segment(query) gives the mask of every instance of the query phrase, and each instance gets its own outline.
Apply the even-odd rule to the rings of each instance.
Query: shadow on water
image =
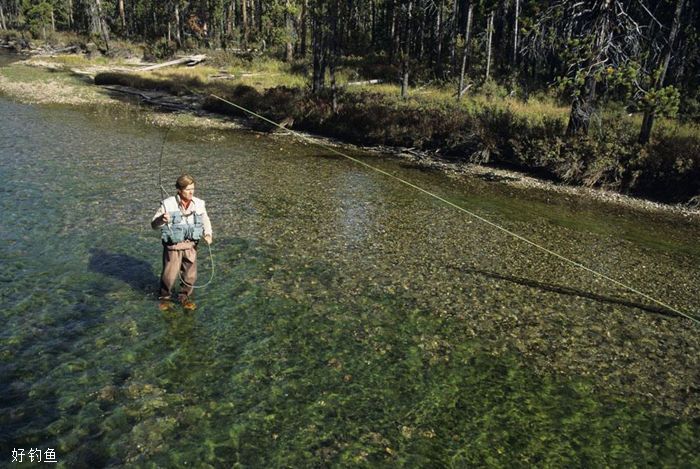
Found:
[[[676,318],[680,316],[673,311],[662,307],[635,302],[623,299],[594,293],[560,285],[552,284],[515,276],[500,274],[495,272],[465,267],[454,267],[460,271],[480,275],[499,280],[502,280],[521,285],[542,290],[570,296],[574,296],[591,299],[596,301],[636,308],[648,312],[671,318]]]
[[[133,289],[145,292],[155,292],[155,286],[158,285],[158,277],[153,273],[151,265],[145,261],[126,254],[118,253],[111,253],[99,248],[89,250],[91,255],[89,260],[88,269],[92,272],[99,273],[122,281],[128,284]]]

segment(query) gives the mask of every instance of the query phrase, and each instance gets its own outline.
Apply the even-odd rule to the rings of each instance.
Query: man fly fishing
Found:
[[[161,229],[161,238],[163,246],[163,269],[160,280],[159,309],[163,311],[169,310],[172,305],[172,289],[179,276],[181,281],[181,286],[178,298],[184,309],[192,311],[197,308],[192,298],[197,275],[197,268],[196,259],[198,242],[202,239],[209,245],[212,241],[212,226],[206,210],[205,201],[194,196],[195,186],[194,178],[187,174],[182,174],[176,181],[177,194],[162,201],[151,222],[152,229]]]

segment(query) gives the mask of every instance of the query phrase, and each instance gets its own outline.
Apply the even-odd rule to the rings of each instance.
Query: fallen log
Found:
[[[108,90],[121,93],[139,97],[148,104],[159,106],[171,110],[180,111],[191,110],[191,107],[184,104],[179,104],[166,101],[162,101],[155,97],[149,96],[139,91],[138,91],[124,87],[110,86],[101,86]],[[167,97],[167,94],[162,95]]]
[[[189,66],[193,66],[200,63],[206,59],[206,55],[197,55],[193,56],[185,57],[182,58],[166,62],[159,64],[148,66],[137,69],[139,71],[148,71],[170,66],[185,64]]]
[[[235,75],[229,73],[224,71],[221,71],[221,72],[215,75],[210,75],[209,78],[212,79],[223,79],[227,80],[236,79]]]
[[[67,47],[50,51],[51,54],[64,53],[62,52],[76,51],[80,47],[76,45],[73,46]]]
[[[66,48],[55,49],[50,46],[44,46],[34,49],[32,49],[28,52],[32,55],[39,56],[46,56],[53,57],[57,54],[68,52],[76,52],[79,48],[79,46],[75,45],[74,46],[64,47]]]
[[[347,86],[358,85],[375,84],[379,84],[383,82],[383,80],[377,79],[372,79],[370,80],[363,81],[349,82],[346,84]]]

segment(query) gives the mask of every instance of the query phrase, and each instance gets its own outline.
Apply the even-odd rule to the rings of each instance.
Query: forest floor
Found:
[[[216,128],[255,128],[250,119],[216,113],[207,108],[206,90],[216,90],[226,86],[243,85],[263,91],[278,86],[302,89],[306,88],[306,78],[281,62],[270,59],[244,60],[232,53],[219,54],[207,64],[194,67],[174,67],[145,72],[138,70],[150,64],[137,57],[108,58],[101,55],[71,54],[52,54],[48,51],[0,68],[0,92],[24,102],[78,105],[122,105],[135,102],[153,104],[152,120],[156,125]],[[696,197],[685,203],[663,203],[627,195],[602,188],[568,184],[502,165],[475,164],[467,159],[456,159],[437,150],[395,145],[374,144],[359,146],[366,150],[395,155],[418,167],[439,170],[454,178],[475,177],[524,190],[533,190],[570,197],[583,197],[632,209],[678,215],[692,222],[700,221],[700,200]],[[465,98],[465,106],[480,107],[487,106],[507,108],[511,112],[538,119],[546,116],[564,121],[569,110],[548,99],[529,99],[527,103],[480,94]],[[163,89],[145,89],[115,85],[94,87],[95,75],[114,72],[137,76],[171,84]],[[424,87],[412,90],[412,99],[421,107],[440,106],[442,102],[455,100],[449,90]],[[346,86],[350,93],[372,92],[395,95],[398,89],[395,85],[377,84]],[[347,139],[324,136],[312,131],[303,134],[325,144],[354,146]],[[692,135],[699,131],[697,127],[690,126],[674,131]],[[347,73],[342,78],[345,82],[362,77]],[[164,110],[181,112],[159,112]]]

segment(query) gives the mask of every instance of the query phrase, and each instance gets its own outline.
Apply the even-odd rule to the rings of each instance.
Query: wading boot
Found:
[[[193,311],[197,308],[197,304],[193,301],[187,296],[181,295],[178,299],[182,305],[182,308],[186,311]]]
[[[159,301],[159,305],[158,307],[160,311],[166,312],[171,310],[173,305],[172,301],[169,299],[162,299]]]

